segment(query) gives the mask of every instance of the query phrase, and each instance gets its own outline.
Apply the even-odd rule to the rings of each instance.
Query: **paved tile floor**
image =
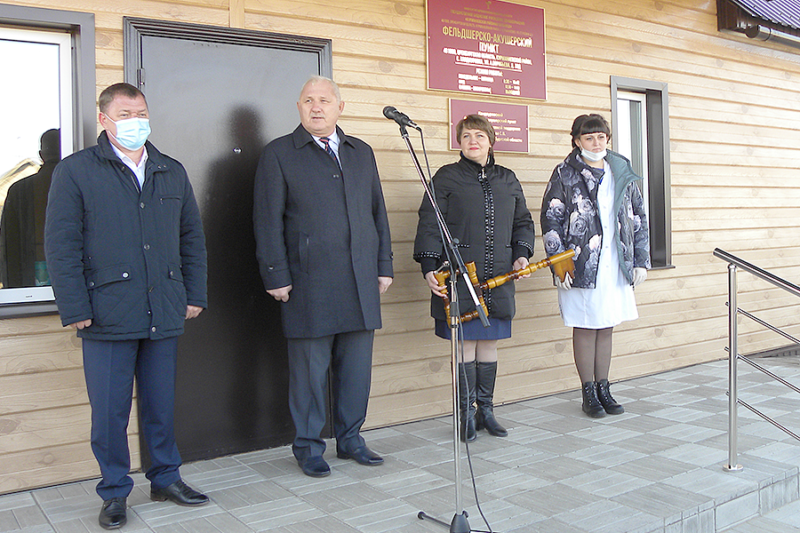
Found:
[[[510,430],[508,438],[494,438],[483,432],[470,447],[479,503],[493,532],[708,533],[718,531],[737,533],[783,533],[800,529],[799,443],[745,409],[739,408],[739,462],[745,468],[737,473],[722,469],[727,460],[727,362],[718,361],[614,384],[612,392],[626,408],[626,414],[594,420],[582,415],[578,390],[496,408],[497,414]],[[382,467],[365,467],[336,457],[332,444],[326,456],[334,472],[328,478],[312,479],[301,474],[287,447],[192,463],[181,468],[186,481],[210,495],[212,503],[196,510],[148,500],[149,485],[143,475],[135,474],[136,487],[128,500],[130,510],[125,532],[190,533],[244,533],[255,531],[298,533],[406,533],[447,532],[449,528],[417,517],[420,510],[449,523],[456,511],[451,420],[447,417],[365,432],[369,445],[387,459]],[[95,480],[0,496],[0,531],[32,533],[102,531],[96,523],[100,502],[94,492]],[[800,396],[744,364],[740,364],[740,396],[796,432],[800,429]],[[794,357],[759,359],[769,368],[795,384],[800,384],[800,361]],[[463,499],[473,531],[490,531],[478,512],[465,461]]]

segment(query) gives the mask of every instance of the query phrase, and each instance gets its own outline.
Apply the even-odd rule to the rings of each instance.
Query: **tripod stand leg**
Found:
[[[423,512],[418,512],[418,518],[422,520],[429,520],[445,527],[449,527],[449,533],[468,533],[472,531],[467,520],[467,512],[464,511],[460,514],[454,515],[452,522],[449,524],[443,521],[433,517]]]
[[[472,531],[467,520],[468,514],[463,508],[461,480],[460,431],[460,385],[458,347],[459,329],[460,325],[459,316],[458,298],[455,285],[455,276],[451,275],[450,280],[450,294],[452,294],[450,314],[451,357],[451,372],[453,396],[453,435],[456,513],[450,524],[432,517],[423,512],[418,512],[418,517],[422,520],[427,519],[449,528],[450,533],[468,533]]]

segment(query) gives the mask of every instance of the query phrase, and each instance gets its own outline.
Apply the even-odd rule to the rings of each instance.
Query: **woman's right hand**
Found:
[[[426,281],[432,293],[442,298],[446,297],[446,295],[443,291],[446,289],[446,285],[439,285],[439,283],[435,276],[433,271],[429,271],[431,272],[426,273],[425,276]]]

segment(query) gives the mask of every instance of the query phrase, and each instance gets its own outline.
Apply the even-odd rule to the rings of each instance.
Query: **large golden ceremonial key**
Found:
[[[535,271],[545,267],[552,266],[555,273],[563,283],[566,275],[574,279],[574,263],[572,259],[576,253],[572,248],[563,252],[534,263],[530,263],[527,267],[496,276],[480,284],[476,272],[475,262],[466,263],[467,272],[471,282],[478,293],[480,303],[484,310],[488,314],[482,293],[483,290],[493,289],[510,281],[516,280]],[[433,273],[440,286],[444,285],[450,274],[449,266],[447,263]],[[476,310],[463,314],[460,318],[460,322],[466,322],[478,317],[478,311]],[[445,296],[443,300],[446,313],[449,317],[450,302],[449,297]],[[447,289],[443,289],[442,293],[447,294]]]

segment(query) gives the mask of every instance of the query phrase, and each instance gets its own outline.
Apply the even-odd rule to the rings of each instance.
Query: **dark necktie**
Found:
[[[331,147],[329,143],[330,143],[330,139],[326,137],[321,137],[320,140],[324,145],[325,152],[339,165],[338,159],[335,153]]]

